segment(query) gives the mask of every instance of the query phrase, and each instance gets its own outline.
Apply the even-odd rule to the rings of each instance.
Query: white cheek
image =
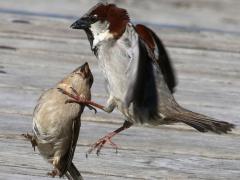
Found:
[[[113,36],[110,32],[109,34],[109,30],[104,31],[106,32],[98,33],[93,33],[94,37],[93,45],[94,47],[100,43],[100,42],[108,40],[113,38]]]
[[[99,22],[95,22],[97,23],[92,24],[90,28],[91,32],[92,31],[94,38],[93,43],[93,47],[94,47],[100,43],[101,42],[105,40],[107,40],[114,37],[113,36],[110,32],[109,34],[109,28],[108,30],[109,24],[106,22],[102,22],[104,23]]]

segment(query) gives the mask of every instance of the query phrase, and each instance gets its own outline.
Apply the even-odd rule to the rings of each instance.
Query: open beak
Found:
[[[88,18],[83,18],[85,19],[81,18],[79,19],[73,23],[70,27],[73,29],[88,29],[90,26],[90,22],[86,19]]]

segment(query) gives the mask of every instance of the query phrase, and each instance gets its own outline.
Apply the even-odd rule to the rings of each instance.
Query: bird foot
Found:
[[[118,147],[115,143],[113,143],[111,139],[117,134],[121,132],[126,129],[130,128],[133,124],[131,122],[127,121],[125,121],[123,125],[119,128],[103,137],[104,138],[99,139],[96,143],[94,143],[88,151],[87,150],[86,157],[88,157],[88,154],[92,153],[92,150],[93,152],[96,148],[96,154],[99,155],[102,148],[108,141],[112,147],[116,149],[116,153],[117,153],[119,148]]]
[[[35,152],[35,148],[37,145],[37,143],[34,137],[31,135],[27,133],[28,134],[22,134],[22,136],[26,138],[29,142],[30,141]]]
[[[65,100],[67,101],[64,103],[74,103],[83,104],[89,108],[90,110],[94,110],[94,111],[96,115],[97,111],[96,108],[95,108],[89,104],[89,102],[86,98],[85,96],[81,95],[79,95],[77,91],[72,87],[71,88],[71,89],[73,93],[73,94],[68,92],[65,90],[61,88],[58,88],[58,90],[62,92],[64,94],[72,98],[72,99]]]
[[[52,177],[53,179],[56,175],[60,175],[59,174],[58,170],[54,169],[52,171],[47,173],[47,175]]]
[[[87,158],[89,153],[90,155],[92,152],[93,151],[96,149],[96,153],[99,157],[100,153],[101,150],[107,142],[115,149],[116,149],[116,152],[117,154],[119,147],[110,139],[115,135],[117,134],[114,132],[111,133],[107,134],[107,135],[100,139],[95,143],[92,145],[91,146],[89,150],[87,151],[86,156]]]

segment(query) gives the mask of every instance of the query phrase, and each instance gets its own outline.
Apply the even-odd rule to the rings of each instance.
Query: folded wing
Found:
[[[156,60],[158,65],[162,72],[165,80],[168,86],[169,90],[173,93],[177,83],[173,67],[171,61],[163,44],[159,38],[152,30],[145,26],[140,24],[139,24],[135,26],[136,31],[139,35],[141,39],[145,42],[146,46],[149,46],[145,49],[148,49],[148,53],[152,58],[150,59]]]

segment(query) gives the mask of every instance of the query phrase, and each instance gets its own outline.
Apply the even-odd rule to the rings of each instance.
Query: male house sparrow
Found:
[[[155,125],[170,124],[180,122],[184,123],[196,129],[201,132],[211,131],[217,133],[226,133],[232,129],[234,125],[227,122],[219,121],[207,116],[196,113],[183,108],[176,102],[172,94],[176,85],[174,73],[170,60],[162,43],[158,36],[152,30],[145,26],[140,24],[136,25],[132,24],[126,10],[118,7],[114,4],[100,3],[92,8],[78,20],[70,26],[74,29],[83,29],[86,33],[92,49],[97,58],[105,79],[109,97],[106,106],[96,106],[110,113],[116,108],[125,115],[126,119],[122,127],[107,135],[102,138],[93,145],[87,153],[91,153],[96,148],[98,154],[105,143],[109,142],[115,147],[117,146],[110,140],[113,136],[135,123],[147,123]]]
[[[82,98],[90,100],[91,94],[90,89],[92,85],[93,81],[93,77],[87,62],[85,64],[78,68],[68,75],[62,80],[54,87],[48,90],[42,94],[38,101],[38,103],[34,110],[33,117],[33,136],[28,134],[24,136],[30,139],[34,147],[36,145],[40,153],[47,161],[53,165],[54,169],[51,173],[47,173],[53,176],[57,175],[61,176],[66,175],[68,179],[78,180],[82,180],[83,178],[74,165],[72,161],[78,138],[81,124],[81,115],[84,109],[85,104],[80,104],[72,103],[68,96],[63,93],[66,91],[74,91],[74,93],[79,94]]]

